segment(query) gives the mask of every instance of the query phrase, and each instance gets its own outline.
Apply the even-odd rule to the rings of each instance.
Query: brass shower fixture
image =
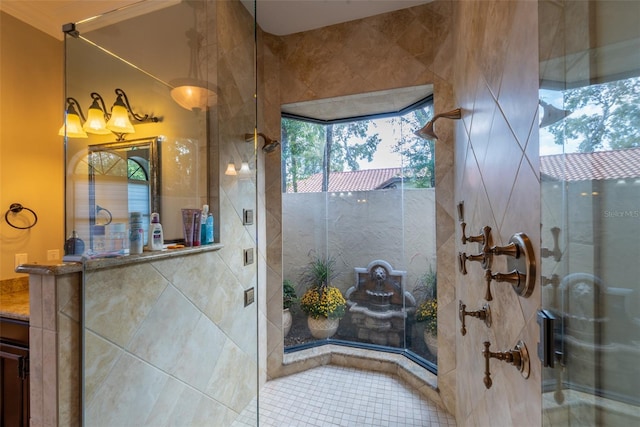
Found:
[[[273,152],[280,144],[277,140],[269,138],[264,133],[259,132],[256,136],[264,138],[265,143],[262,149],[264,152],[269,153]],[[246,133],[245,136],[245,141],[248,142],[253,141],[254,134]]]
[[[456,119],[456,120],[461,119],[461,108],[456,108],[456,109],[443,113],[437,114],[429,121],[428,121],[424,127],[414,133],[418,136],[425,139],[439,139],[435,133],[434,128],[434,124],[437,119],[441,118]]]
[[[525,379],[529,378],[530,374],[530,360],[528,350],[524,342],[520,340],[512,350],[501,352],[490,352],[490,342],[485,340],[482,353],[485,360],[485,369],[484,384],[487,389],[491,388],[492,382],[489,362],[492,357],[510,364],[516,367]]]

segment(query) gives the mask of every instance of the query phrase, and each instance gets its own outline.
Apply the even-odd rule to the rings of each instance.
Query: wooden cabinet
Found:
[[[29,426],[29,322],[0,317],[0,427]]]

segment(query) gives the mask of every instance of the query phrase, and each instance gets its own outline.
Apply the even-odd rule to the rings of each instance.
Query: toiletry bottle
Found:
[[[164,242],[162,226],[161,226],[158,213],[151,213],[151,221],[149,229],[149,233],[148,244],[149,250],[154,251],[158,251],[163,250],[163,244]]]
[[[64,247],[65,255],[82,255],[84,252],[84,246],[85,246],[83,241],[74,229],[70,237],[66,241]]]
[[[201,244],[207,244],[206,224],[209,208],[209,206],[205,204],[202,209],[200,227],[200,240]]]
[[[206,225],[205,230],[206,228],[206,244],[210,244],[214,243],[214,219],[212,213],[208,213],[206,221]]]
[[[129,244],[130,254],[141,254],[143,251],[143,235],[142,216],[142,212],[130,212],[130,225]]]

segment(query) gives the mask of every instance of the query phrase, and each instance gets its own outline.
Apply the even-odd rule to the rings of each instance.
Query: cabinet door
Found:
[[[28,369],[28,349],[0,343],[0,427],[26,426],[25,427],[29,425],[29,392]]]

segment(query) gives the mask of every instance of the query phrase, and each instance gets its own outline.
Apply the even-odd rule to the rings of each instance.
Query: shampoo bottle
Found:
[[[202,209],[201,215],[200,228],[200,240],[201,244],[205,244],[209,243],[207,240],[206,222],[208,214],[209,208],[209,206],[205,204]]]
[[[161,226],[158,213],[151,213],[151,221],[149,229],[148,246],[150,251],[158,251],[163,250],[163,244],[164,242],[162,226]]]
[[[206,232],[206,244],[210,244],[214,243],[214,219],[212,213],[208,213],[206,220],[205,228]]]

